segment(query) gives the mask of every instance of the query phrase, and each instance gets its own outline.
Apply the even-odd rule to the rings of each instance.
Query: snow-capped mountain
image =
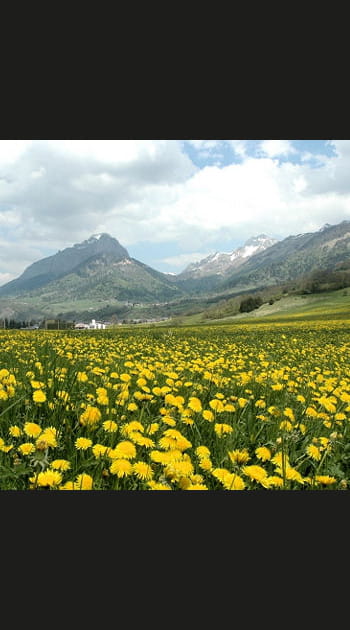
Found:
[[[189,264],[179,276],[186,277],[198,278],[206,276],[219,275],[224,275],[237,268],[250,257],[263,251],[277,242],[276,239],[269,237],[264,234],[260,234],[247,240],[244,245],[228,253],[222,252],[217,252],[197,262]]]

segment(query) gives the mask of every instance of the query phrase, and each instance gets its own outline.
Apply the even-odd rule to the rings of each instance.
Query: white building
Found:
[[[105,329],[106,327],[105,323],[100,322],[95,320],[96,319],[92,319],[90,324],[88,326],[89,329]]]

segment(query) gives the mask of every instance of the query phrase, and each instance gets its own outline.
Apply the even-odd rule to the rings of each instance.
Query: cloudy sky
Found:
[[[335,224],[345,219],[350,220],[350,140],[42,140],[0,140],[0,285],[20,275],[29,264],[81,241],[96,233],[107,232],[127,248],[130,255],[160,271],[180,273],[188,264],[217,251],[229,252],[244,244],[248,238],[263,233],[278,239],[294,234],[318,230],[326,223]]]

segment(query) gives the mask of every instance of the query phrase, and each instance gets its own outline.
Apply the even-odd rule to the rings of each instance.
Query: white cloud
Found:
[[[197,252],[180,254],[176,256],[174,256],[163,258],[159,261],[167,264],[172,266],[173,268],[183,270],[184,267],[191,263],[198,262],[203,259],[210,255],[213,251],[208,252]]]
[[[296,164],[287,160],[295,149],[289,140],[267,140],[260,143],[260,157],[248,157],[247,142],[242,140],[215,141],[199,140],[190,141],[197,151],[209,151],[211,156],[219,155],[224,143],[229,144],[242,161],[224,166],[210,166],[200,169],[195,167],[183,149],[183,142],[175,140],[147,141],[122,140],[81,141],[0,141],[0,273],[5,277],[19,275],[27,265],[44,256],[83,240],[93,233],[108,232],[126,247],[142,242],[157,243],[177,242],[180,256],[171,256],[161,261],[180,267],[205,257],[208,250],[217,250],[217,242],[227,243],[224,250],[232,250],[231,245],[263,232],[279,238],[306,231],[316,230],[325,223],[336,223],[350,217],[350,141],[332,141],[330,145],[335,152],[331,157],[317,156],[317,168],[307,151],[295,154],[301,159]],[[155,259],[150,250],[142,262]],[[273,158],[284,155],[287,159],[281,162]]]
[[[233,150],[235,154],[242,158],[245,158],[247,154],[247,142],[243,140],[229,140],[228,142]]]
[[[259,147],[261,154],[266,156],[272,158],[279,156],[286,156],[291,154],[296,153],[296,149],[292,145],[291,141],[287,140],[265,140],[260,143]]]

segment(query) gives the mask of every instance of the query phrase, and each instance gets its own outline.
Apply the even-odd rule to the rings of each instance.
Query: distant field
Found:
[[[259,308],[248,313],[243,313],[218,319],[207,320],[203,320],[201,314],[198,314],[181,318],[183,324],[192,325],[197,325],[201,323],[204,325],[213,324],[236,323],[273,322],[285,322],[289,320],[304,320],[308,321],[315,320],[324,320],[345,319],[350,318],[350,289],[341,289],[341,290],[319,294],[288,296],[283,297],[272,304],[264,304]]]

